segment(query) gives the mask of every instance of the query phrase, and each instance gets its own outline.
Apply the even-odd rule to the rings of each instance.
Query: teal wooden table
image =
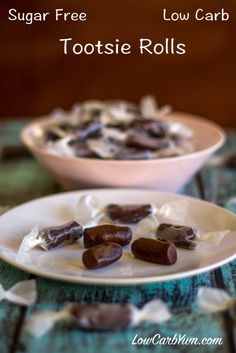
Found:
[[[5,288],[9,288],[17,282],[24,279],[35,278],[37,281],[38,299],[36,304],[26,308],[4,301],[0,302],[0,330],[1,334],[0,353],[23,353],[95,352],[109,353],[144,352],[204,352],[236,352],[235,328],[228,312],[213,314],[200,314],[196,307],[195,300],[198,286],[208,286],[226,289],[231,295],[236,297],[236,262],[232,262],[218,269],[190,278],[165,283],[137,286],[114,287],[108,286],[90,286],[64,283],[45,279],[20,271],[0,260],[0,282]],[[53,330],[40,339],[36,339],[25,334],[22,328],[27,315],[37,310],[58,309],[62,307],[63,303],[72,301],[83,302],[113,302],[132,303],[140,306],[155,297],[163,299],[168,305],[174,314],[172,318],[164,324],[156,325],[146,323],[137,328],[119,332],[104,333],[81,331],[71,325],[60,324]],[[27,121],[20,120],[0,123],[0,146],[11,146],[10,152],[7,157],[0,159],[0,206],[2,211],[8,208],[37,197],[61,191],[47,171],[36,161],[31,157],[23,154],[24,150],[17,156],[11,151],[12,147],[20,144],[18,137],[20,130]],[[235,181],[236,169],[207,166],[187,186],[181,193],[202,198],[216,203],[224,207],[230,207],[230,200],[236,193],[236,185]],[[141,337],[151,337],[157,333],[162,337],[172,337],[176,334],[188,337],[196,337],[200,340],[205,337],[211,338],[220,337],[223,341],[223,345],[188,345],[184,344],[174,345],[135,345],[131,343],[136,334]],[[230,130],[226,144],[220,152],[222,154],[236,153],[236,132]]]

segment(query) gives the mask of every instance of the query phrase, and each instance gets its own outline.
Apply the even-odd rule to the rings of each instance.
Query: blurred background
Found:
[[[225,126],[236,126],[235,112],[236,58],[236,0],[216,0],[177,0],[148,0],[144,1],[130,0],[111,1],[107,0],[96,2],[92,0],[81,1],[75,0],[58,1],[34,0],[0,2],[1,19],[0,23],[2,36],[0,44],[0,62],[1,94],[0,117],[33,117],[46,114],[59,105],[67,110],[76,102],[94,98],[99,99],[114,99],[119,98],[138,101],[143,94],[154,94],[160,104],[170,104],[177,110],[198,114],[211,119]],[[140,37],[149,38],[157,42],[163,41],[165,37],[174,37],[177,42],[186,43],[187,55],[140,55],[136,52],[126,56],[118,55],[106,56],[100,55],[64,56],[59,38],[72,37],[75,42],[94,42],[98,40],[109,42],[118,38],[122,41],[129,42],[135,46]],[[86,11],[88,19],[86,22],[56,22],[53,16],[46,22],[39,22],[29,26],[22,22],[7,20],[9,8],[15,8],[19,11],[30,12],[52,12],[57,8],[62,8],[66,11]],[[163,7],[170,11],[182,12],[189,11],[193,15],[196,9],[201,7],[206,11],[217,12],[223,8],[230,13],[230,20],[226,22],[198,22],[193,20],[188,22],[165,22],[162,18]]]

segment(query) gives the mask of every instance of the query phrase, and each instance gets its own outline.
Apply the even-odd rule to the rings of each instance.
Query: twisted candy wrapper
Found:
[[[101,207],[97,198],[93,196],[89,195],[83,195],[79,200],[76,205],[73,206],[73,214],[75,215],[75,219],[79,219],[81,224],[86,224],[86,227],[92,227],[97,225],[101,220],[101,223],[117,223],[114,221],[112,221],[106,213],[106,205],[105,207]],[[154,214],[157,210],[156,206],[152,204],[152,214]]]
[[[229,309],[230,309],[231,316],[236,320],[236,314],[235,307],[236,301],[234,298],[230,297],[226,291],[222,289],[212,288],[201,287],[198,289],[197,298],[197,303],[202,312],[211,313],[222,311]]]
[[[34,280],[26,280],[16,283],[13,287],[8,290],[5,290],[1,284],[0,287],[0,301],[5,300],[7,300],[16,304],[24,305],[28,305],[32,304],[37,300],[36,281]]]
[[[177,225],[190,225],[192,220],[194,222],[193,217],[191,217],[189,202],[185,199],[180,201],[174,201],[165,204],[158,209],[155,205],[152,205],[153,210],[151,215],[147,216],[138,223],[134,230],[135,237],[145,235],[155,237],[156,230],[160,223],[169,223]],[[89,195],[83,195],[76,203],[74,202],[68,205],[71,213],[71,218],[79,222],[84,228],[91,227],[98,225],[101,220],[105,223],[113,223],[106,214],[106,207],[99,207],[99,203],[96,197]],[[17,261],[27,261],[27,252],[31,249],[43,243],[43,239],[41,239],[38,226],[35,226],[23,239],[17,255]],[[210,242],[218,245],[229,231],[230,230],[222,230],[210,231],[198,230],[197,235],[198,240]]]
[[[156,231],[158,226],[162,223],[167,223],[175,225],[183,225],[190,226],[194,221],[193,217],[191,214],[190,203],[186,200],[182,200],[180,201],[173,201],[165,204],[158,209],[157,209],[155,213],[151,215],[146,217],[140,221],[134,231],[135,235],[141,235],[145,234],[150,236],[155,237]],[[217,246],[222,240],[230,231],[226,229],[227,230],[219,230],[211,231],[197,230],[197,237],[198,241],[205,241],[213,243]]]
[[[165,204],[158,208],[154,205],[152,205],[153,210],[152,214],[142,219],[137,225],[134,230],[134,234],[137,236],[147,235],[155,237],[157,227],[162,223],[169,223],[177,225],[190,225],[192,220],[194,221],[190,211],[191,211],[189,202],[186,200],[177,200]],[[79,201],[74,211],[75,216],[83,215],[83,220],[80,224],[87,223],[86,227],[91,227],[94,225],[98,224],[101,219],[106,221],[113,222],[105,215],[105,208],[101,208],[97,199],[93,196],[85,195]],[[198,241],[206,241],[218,245],[222,240],[230,231],[226,229],[224,230],[217,230],[211,231],[197,230],[197,237]]]
[[[91,227],[97,225],[99,221],[102,216],[98,211],[99,211],[97,204],[98,201],[93,197],[88,195],[84,195],[86,196],[82,196],[76,205],[72,207],[69,204],[68,207],[71,212],[71,219],[75,219],[80,224],[84,227]],[[24,237],[20,245],[16,259],[20,262],[23,261],[27,261],[28,257],[26,253],[38,245],[44,246],[44,240],[41,236],[42,234],[40,231],[38,226],[34,226],[32,230],[26,235]]]
[[[50,311],[39,312],[33,314],[28,318],[24,327],[25,331],[36,337],[40,337],[52,329],[56,324],[56,323],[61,321],[77,323],[77,327],[84,329],[110,330],[113,330],[109,325],[109,329],[106,322],[104,325],[104,305],[105,307],[105,312],[109,315],[110,311],[118,308],[121,304],[98,304],[95,310],[92,304],[87,304],[88,312],[87,316],[85,314],[76,321],[76,316],[73,315],[72,307],[80,304],[67,304],[60,312]],[[138,326],[141,322],[145,321],[153,323],[160,323],[168,320],[171,316],[171,315],[166,305],[160,300],[153,300],[146,304],[140,309],[132,305],[127,305],[130,316],[130,318],[122,328],[133,327]],[[122,317],[118,317],[116,323],[113,319],[113,329],[116,330],[121,328]],[[101,306],[102,313],[99,314],[99,306]],[[116,328],[114,326],[115,323]]]

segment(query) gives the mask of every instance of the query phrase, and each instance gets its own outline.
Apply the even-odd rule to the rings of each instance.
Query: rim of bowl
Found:
[[[218,141],[206,148],[186,154],[178,156],[172,157],[158,158],[152,159],[130,160],[103,159],[95,158],[84,158],[68,156],[54,154],[49,152],[44,149],[39,147],[34,144],[28,135],[36,126],[41,126],[46,125],[51,122],[56,122],[55,118],[47,116],[45,116],[38,118],[24,127],[20,135],[21,139],[26,146],[33,152],[43,155],[52,157],[58,159],[75,161],[79,162],[86,161],[102,163],[113,163],[117,164],[121,163],[123,164],[130,163],[134,164],[147,163],[164,163],[174,161],[179,161],[191,158],[195,156],[201,156],[202,154],[214,152],[224,145],[226,139],[226,135],[224,130],[221,126],[214,122],[208,119],[200,117],[200,116],[177,111],[175,111],[164,118],[171,121],[186,122],[191,122],[191,118],[194,119],[194,123],[196,123],[212,131],[218,135]]]

